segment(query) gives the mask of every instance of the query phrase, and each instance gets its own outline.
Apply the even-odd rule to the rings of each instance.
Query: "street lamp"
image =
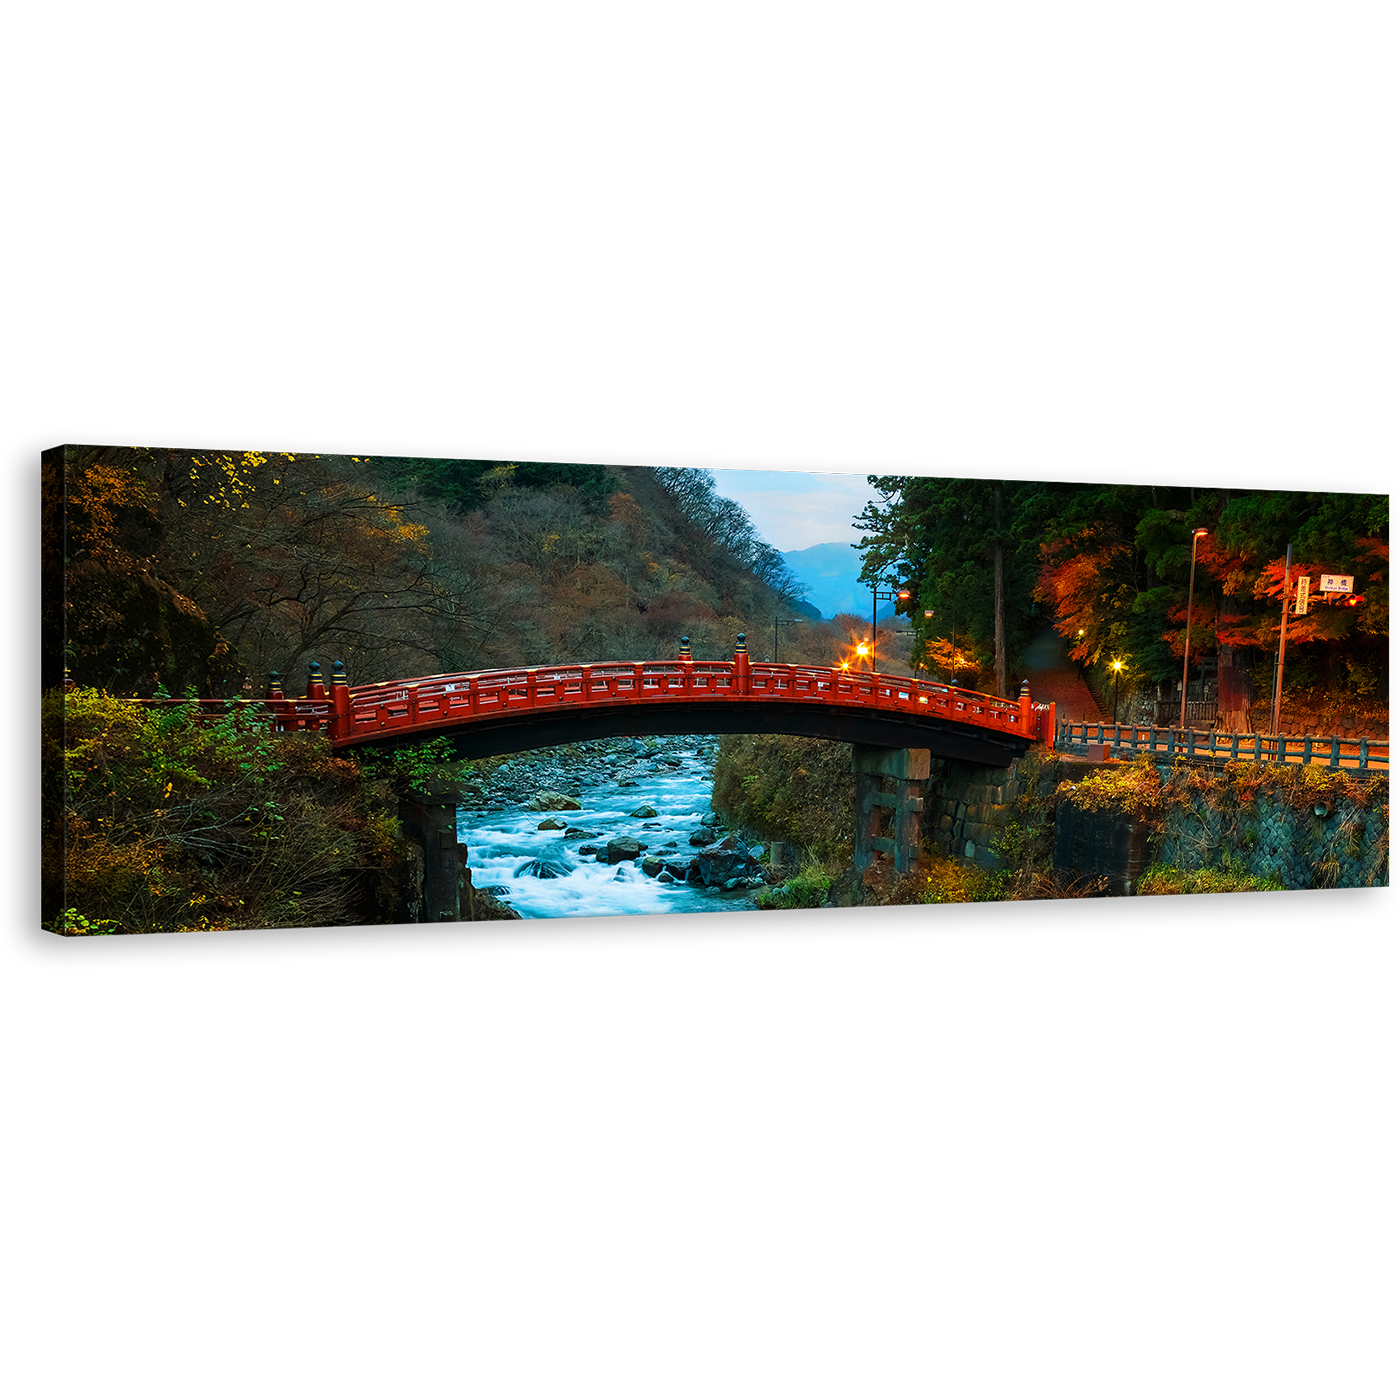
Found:
[[[1114,677],[1114,724],[1117,725],[1118,721],[1118,694],[1120,674],[1124,663],[1120,660],[1114,660],[1112,666]]]
[[[773,660],[775,664],[779,661],[778,651],[778,628],[799,624],[803,619],[796,618],[781,622],[775,617],[773,625],[774,629]]]
[[[1198,539],[1209,533],[1206,529],[1199,527],[1193,530],[1190,580],[1188,594],[1188,606],[1184,644],[1182,692],[1179,727],[1184,730],[1186,719],[1187,675],[1188,674],[1190,629],[1194,591],[1194,572]]]
[[[872,662],[872,672],[874,668],[874,660],[878,643],[878,604],[880,600],[895,601],[904,601],[910,598],[911,592],[907,587],[892,591],[879,589],[872,586],[872,631],[870,643]]]

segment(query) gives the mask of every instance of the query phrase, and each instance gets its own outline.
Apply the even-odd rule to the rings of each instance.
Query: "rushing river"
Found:
[[[493,889],[525,918],[540,918],[725,911],[752,908],[752,891],[697,888],[682,882],[667,884],[644,874],[639,863],[599,864],[593,855],[579,856],[579,845],[605,846],[610,837],[631,837],[647,845],[645,853],[686,862],[696,853],[688,838],[711,808],[712,765],[692,749],[673,748],[667,756],[680,759],[680,767],[632,771],[637,786],[619,787],[614,781],[579,786],[580,811],[545,812],[513,808],[492,812],[464,812],[459,816],[458,837],[468,845],[473,885],[479,889]],[[546,859],[569,868],[567,875],[547,879],[517,871],[535,859]],[[539,822],[551,817],[599,836],[564,839],[561,831],[538,831]],[[629,813],[642,806],[654,808],[656,817],[633,817]]]

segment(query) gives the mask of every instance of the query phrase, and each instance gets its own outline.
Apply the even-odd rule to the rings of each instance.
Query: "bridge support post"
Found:
[[[333,739],[349,737],[351,727],[350,712],[351,708],[348,683],[343,662],[335,661],[332,665],[332,675],[330,691],[331,710],[328,727],[329,738]]]
[[[412,791],[399,798],[399,817],[406,838],[421,845],[424,860],[422,897],[416,908],[411,894],[406,901],[407,922],[437,922],[469,920],[474,917],[470,890],[465,879],[467,848],[458,841],[457,830],[458,793],[454,791],[431,793]]]
[[[930,751],[926,749],[898,749],[852,744],[853,768],[856,778],[854,863],[857,870],[869,867],[877,852],[893,857],[896,869],[903,874],[913,867],[920,850],[920,814],[924,808],[921,787],[930,775]],[[883,813],[890,812],[889,835],[882,834]],[[892,791],[885,791],[886,780],[890,781]]]

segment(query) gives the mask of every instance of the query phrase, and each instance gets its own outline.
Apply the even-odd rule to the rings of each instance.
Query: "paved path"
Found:
[[[1067,642],[1048,626],[1034,640],[1025,652],[1023,676],[1029,678],[1032,700],[1042,703],[1055,702],[1057,720],[1069,720],[1073,722],[1107,722],[1112,716],[1105,716],[1082,679],[1076,666],[1066,655]]]
[[[1041,703],[1052,702],[1056,704],[1056,720],[1075,723],[1112,724],[1111,716],[1103,713],[1082,679],[1076,666],[1067,656],[1067,640],[1059,636],[1050,626],[1038,634],[1025,653],[1022,675],[1030,680],[1032,699]],[[1386,758],[1369,757],[1369,772],[1388,774],[1388,747]],[[1327,767],[1330,763],[1330,747],[1314,752],[1312,766]],[[1360,763],[1355,753],[1341,757],[1341,766],[1355,771]],[[1203,739],[1208,743],[1208,732],[1198,731],[1198,743]],[[1316,741],[1330,746],[1330,738]],[[1295,749],[1294,762],[1301,760]],[[1230,736],[1224,736],[1227,747]]]

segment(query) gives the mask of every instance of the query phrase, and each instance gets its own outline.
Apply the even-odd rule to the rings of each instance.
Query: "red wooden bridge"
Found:
[[[367,745],[394,747],[447,735],[458,757],[479,757],[619,735],[709,733],[787,733],[890,748],[926,748],[938,756],[1003,766],[1032,742],[1055,742],[1054,706],[1033,704],[1027,684],[1015,701],[924,680],[836,668],[750,662],[742,634],[733,662],[693,661],[686,641],[677,660],[569,665],[436,675],[351,687],[339,662],[328,685],[313,662],[305,697],[286,697],[275,678],[261,702],[238,702],[268,717],[276,731],[325,731],[336,749]],[[228,701],[202,700],[194,702],[208,716],[227,713]]]

